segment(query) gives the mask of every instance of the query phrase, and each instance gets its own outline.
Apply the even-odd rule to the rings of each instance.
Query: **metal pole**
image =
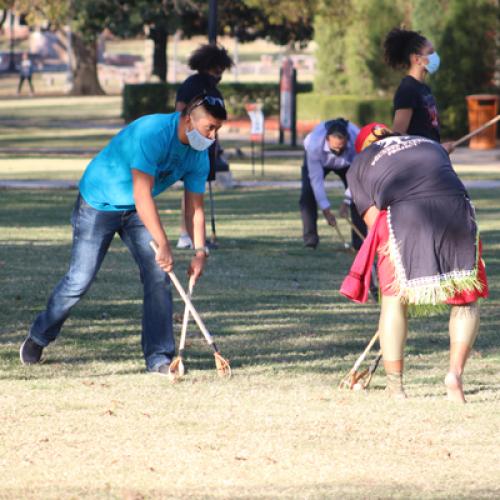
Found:
[[[261,137],[261,176],[263,177],[264,175],[264,128]]]
[[[10,14],[10,38],[9,40],[10,44],[10,48],[9,63],[8,70],[12,72],[16,71],[16,67],[14,57],[14,25],[15,17],[13,12],[11,9]]]
[[[214,45],[217,43],[217,13],[218,9],[217,0],[209,0],[208,24],[208,38],[209,44]]]
[[[209,44],[214,45],[217,43],[217,8],[218,10],[217,0],[209,0],[208,25],[208,38]],[[211,220],[211,226],[212,230],[211,239],[211,243],[213,248],[217,248],[216,235],[215,207],[211,181],[209,181],[209,194],[210,198]]]
[[[255,163],[254,146],[254,142],[252,138],[251,141],[251,151],[252,169],[252,175],[255,176]]]
[[[282,127],[281,120],[281,107],[285,104],[282,102],[281,95],[281,83],[283,72],[282,66],[281,68],[280,66],[279,79],[278,89],[279,97],[279,107],[280,111],[279,124],[279,144],[284,144],[284,131]]]
[[[292,101],[291,110],[292,115],[291,120],[291,144],[294,148],[297,144],[297,119],[296,104],[297,88],[296,90],[297,84],[297,70],[294,68],[292,72],[292,80],[291,97]]]

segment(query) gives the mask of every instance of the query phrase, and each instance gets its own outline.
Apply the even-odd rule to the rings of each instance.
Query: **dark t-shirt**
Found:
[[[465,188],[452,167],[448,154],[441,145],[431,140],[416,136],[397,136],[386,138],[378,141],[356,156],[347,173],[347,181],[353,197],[354,202],[360,214],[364,213],[370,206],[374,205],[381,210],[402,201],[467,194]]]
[[[208,94],[212,96],[222,98],[221,94],[216,87],[217,83],[216,79],[210,75],[201,73],[197,73],[190,76],[182,83],[177,92],[176,98],[176,102],[183,102],[187,104],[193,99],[199,95],[204,94]]]
[[[419,135],[440,142],[439,119],[436,102],[429,86],[417,80],[411,76],[405,76],[402,80],[395,94],[393,103],[394,111],[411,108],[413,112],[407,132],[410,135]]]

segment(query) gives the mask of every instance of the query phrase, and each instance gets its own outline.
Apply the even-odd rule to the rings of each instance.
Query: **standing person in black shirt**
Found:
[[[202,45],[192,53],[188,61],[189,67],[198,72],[188,77],[182,84],[177,91],[176,100],[176,111],[182,111],[191,100],[200,95],[205,94],[217,97],[223,100],[223,96],[217,88],[218,83],[220,82],[224,71],[232,67],[234,63],[225,48],[215,45],[210,45]],[[177,248],[192,248],[192,243],[187,231],[185,223],[184,208],[184,196],[181,203],[181,208],[182,212],[180,226],[180,236],[177,244]],[[222,151],[217,141],[209,150],[210,168],[208,179],[210,181],[215,180],[215,168],[217,157],[217,152]]]
[[[438,111],[435,99],[429,86],[423,82],[428,74],[433,74],[439,69],[440,59],[431,42],[418,32],[395,28],[389,32],[384,42],[385,60],[394,69],[406,68],[407,72],[396,92],[393,103],[394,107],[394,120],[392,129],[398,133],[422,136],[440,143],[440,127]],[[452,150],[452,142],[442,144],[449,154]]]

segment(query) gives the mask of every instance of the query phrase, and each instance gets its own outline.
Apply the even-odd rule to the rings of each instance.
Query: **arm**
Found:
[[[370,230],[374,223],[380,211],[373,205],[372,205],[365,211],[363,215],[363,219],[364,221],[367,226],[368,230]]]
[[[323,213],[329,225],[335,226],[336,222],[335,217],[330,208],[330,204],[327,197],[324,182],[323,166],[318,158],[308,152],[306,153],[308,172],[309,177],[316,201]]]
[[[395,111],[394,119],[392,128],[393,132],[399,133],[403,135],[407,133],[409,126],[413,113],[413,108],[402,108]]]
[[[194,244],[195,249],[195,255],[191,262],[190,266],[188,270],[188,274],[194,276],[196,281],[202,274],[207,257],[204,250],[206,238],[205,229],[204,199],[203,194],[195,193],[185,190],[185,204],[186,226],[189,234]]]
[[[154,177],[136,169],[132,169],[133,185],[133,192],[134,200],[138,215],[155,242],[158,246],[158,251],[156,255],[156,262],[165,272],[169,272],[173,270],[173,258],[168,240],[159,216],[157,208],[151,193],[154,183]]]

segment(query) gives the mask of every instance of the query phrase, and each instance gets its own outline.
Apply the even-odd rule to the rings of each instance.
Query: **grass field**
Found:
[[[467,405],[458,407],[445,401],[442,381],[447,369],[447,317],[412,320],[407,354],[407,401],[397,403],[385,398],[383,369],[376,374],[369,393],[341,392],[336,386],[376,328],[377,305],[354,305],[341,298],[337,291],[353,257],[337,251],[339,244],[330,230],[321,223],[321,245],[315,253],[301,247],[296,190],[240,189],[217,193],[217,225],[221,246],[211,255],[207,271],[195,292],[196,305],[235,370],[231,381],[217,379],[212,358],[193,325],[190,330],[187,364],[190,370],[184,381],[174,386],[159,376],[145,374],[140,348],[141,289],[136,268],[120,241],[115,241],[88,296],[75,308],[58,341],[47,349],[43,365],[25,368],[19,364],[18,347],[36,313],[42,309],[49,292],[66,270],[71,238],[69,219],[75,191],[0,191],[0,478],[0,498],[114,498],[121,499],[184,498],[494,498],[499,496],[500,364],[497,335],[500,328],[500,297],[497,284],[500,273],[500,204],[497,190],[472,191],[485,244],[485,257],[491,285],[491,298],[483,304],[481,332],[465,375]],[[162,218],[174,239],[179,193],[172,192],[159,198]],[[189,255],[177,251],[176,268],[183,281]],[[182,305],[176,298],[175,309],[181,313]]]
[[[0,499],[104,498],[132,500],[166,498],[494,498],[499,496],[500,454],[500,356],[497,343],[500,326],[500,296],[497,284],[500,273],[500,204],[498,190],[472,190],[484,242],[492,297],[482,305],[481,333],[465,374],[467,405],[460,408],[444,400],[443,379],[447,369],[447,317],[411,320],[407,357],[407,401],[397,403],[385,398],[383,369],[376,373],[369,393],[346,393],[335,388],[375,330],[379,311],[375,304],[355,305],[341,298],[337,291],[353,257],[338,251],[341,245],[329,228],[320,223],[321,246],[314,252],[302,248],[297,189],[259,188],[216,192],[217,230],[222,246],[211,255],[206,273],[195,291],[195,303],[235,371],[231,381],[217,379],[212,358],[194,326],[190,326],[187,365],[190,373],[176,386],[158,376],[145,374],[140,347],[141,287],[135,265],[122,244],[115,240],[93,287],[68,320],[59,339],[45,351],[45,363],[34,367],[22,367],[17,352],[30,324],[67,268],[71,239],[69,219],[76,192],[71,190],[0,190]],[[78,179],[90,157],[62,152],[72,148],[100,148],[119,129],[120,98],[60,98],[3,100],[0,107],[0,179]],[[301,160],[283,155],[267,160],[265,180],[298,180]],[[159,197],[160,212],[172,239],[176,237],[180,191],[173,191]],[[462,163],[456,167],[464,179],[500,179],[498,165]],[[249,158],[230,161],[233,174],[238,180],[253,179]],[[189,254],[176,250],[176,270],[184,283]],[[228,149],[245,144],[239,138],[223,144]],[[340,203],[340,190],[331,192],[334,203]],[[176,312],[182,312],[182,302],[175,298]]]

